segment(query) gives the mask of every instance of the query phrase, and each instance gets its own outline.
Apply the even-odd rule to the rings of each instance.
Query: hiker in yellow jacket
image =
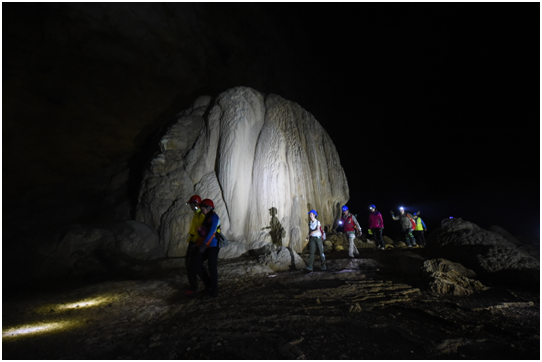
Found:
[[[186,267],[187,275],[190,287],[184,294],[188,296],[194,295],[197,291],[197,275],[195,262],[198,254],[198,249],[197,242],[199,237],[198,230],[201,226],[205,218],[204,214],[199,207],[202,198],[197,195],[193,195],[186,204],[189,205],[194,213],[191,224],[188,239],[187,237],[188,247],[186,257]]]

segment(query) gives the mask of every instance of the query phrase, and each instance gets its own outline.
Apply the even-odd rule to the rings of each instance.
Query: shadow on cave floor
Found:
[[[345,252],[327,253],[328,271],[319,271],[319,260],[315,261],[315,272],[286,271],[266,276],[219,277],[220,298],[210,302],[201,301],[202,292],[191,298],[182,295],[187,283],[184,269],[151,276],[94,281],[90,284],[30,294],[3,296],[3,357],[9,359],[538,359],[540,354],[539,327],[539,293],[497,287],[466,297],[438,295],[424,289],[417,273],[423,250],[395,250],[391,252],[363,249],[360,258],[350,259]],[[258,257],[253,256],[219,261],[219,271],[234,268]]]

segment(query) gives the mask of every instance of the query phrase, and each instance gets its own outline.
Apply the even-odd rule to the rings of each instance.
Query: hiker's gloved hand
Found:
[[[203,253],[205,252],[206,248],[206,247],[205,243],[201,243],[203,244],[199,246],[198,252]]]

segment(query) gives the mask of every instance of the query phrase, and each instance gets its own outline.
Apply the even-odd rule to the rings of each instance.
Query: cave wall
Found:
[[[281,39],[287,36],[291,39],[296,34],[287,34],[279,25],[277,14],[281,14],[281,25],[288,21],[280,5],[259,8],[251,4],[115,3],[5,3],[3,8],[3,151],[8,157],[3,157],[3,188],[17,192],[41,185],[60,182],[77,175],[89,174],[140,148],[165,120],[170,119],[181,109],[187,108],[196,96],[203,94],[215,95],[229,87],[243,85],[288,96],[290,82],[280,81],[293,78],[292,60],[287,57],[291,50]]]

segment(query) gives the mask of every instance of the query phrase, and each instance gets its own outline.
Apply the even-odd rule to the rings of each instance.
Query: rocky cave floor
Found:
[[[436,295],[426,290],[418,272],[424,249],[382,251],[363,249],[359,258],[349,259],[345,251],[328,253],[328,271],[319,271],[319,261],[315,262],[315,272],[308,274],[300,270],[279,272],[274,275],[247,277],[233,273],[254,257],[248,257],[219,261],[220,298],[209,302],[202,302],[201,293],[194,297],[187,297],[182,294],[187,285],[184,269],[138,277],[118,277],[91,283],[51,288],[32,286],[16,293],[3,291],[3,359],[334,359],[540,359],[540,320],[539,285],[532,291],[498,287],[493,287],[486,291],[463,297]]]

